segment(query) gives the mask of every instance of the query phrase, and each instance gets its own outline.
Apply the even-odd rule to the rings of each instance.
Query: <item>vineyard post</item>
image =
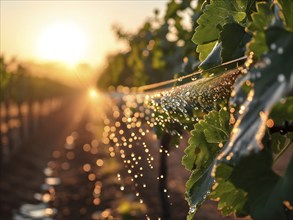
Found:
[[[13,140],[12,135],[9,124],[10,120],[10,104],[8,100],[7,99],[4,103],[5,105],[6,113],[5,118],[5,122],[7,126],[7,144],[9,152],[10,155],[8,156],[11,156],[13,149]]]
[[[22,111],[23,102],[17,102],[18,112],[18,117],[17,115],[19,122],[20,120],[20,125],[19,129],[21,142],[22,145],[25,141],[25,134],[24,121],[24,117]]]
[[[168,199],[166,191],[168,187],[167,183],[168,179],[168,168],[167,164],[168,160],[167,152],[169,151],[169,147],[171,140],[171,135],[166,133],[164,133],[162,137],[160,142],[162,151],[160,154],[160,158],[159,175],[159,189],[161,204],[162,209],[163,219],[166,220],[170,218],[169,206]]]
[[[2,163],[4,158],[3,157],[3,149],[4,151],[3,146],[3,135],[1,131],[0,133],[0,167],[1,169],[1,165]],[[3,117],[2,119],[2,114],[0,115],[1,119],[0,117],[1,121],[0,122],[2,124]],[[2,105],[0,101],[1,106],[0,104],[1,112],[3,110],[2,107]]]

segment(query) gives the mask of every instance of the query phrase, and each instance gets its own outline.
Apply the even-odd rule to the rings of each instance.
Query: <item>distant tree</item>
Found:
[[[174,74],[183,75],[196,69],[196,65],[198,60],[198,55],[196,52],[196,46],[191,40],[193,34],[192,30],[198,25],[194,22],[199,15],[199,11],[202,1],[188,1],[182,1],[182,3],[172,0],[167,5],[165,15],[161,17],[158,9],[154,10],[154,15],[146,21],[136,33],[128,33],[116,24],[113,28],[118,40],[126,42],[129,47],[129,51],[115,54],[108,57],[107,66],[103,71],[97,83],[100,88],[105,89],[110,85],[115,86],[121,85],[130,86],[139,86],[162,81],[173,78]]]

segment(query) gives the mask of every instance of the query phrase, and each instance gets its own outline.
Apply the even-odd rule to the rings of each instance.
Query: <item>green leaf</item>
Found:
[[[199,67],[204,70],[220,65],[222,61],[226,62],[240,57],[244,55],[245,50],[245,46],[249,39],[250,39],[249,35],[245,32],[243,27],[235,23],[230,23],[225,25],[220,33],[219,41],[216,41],[209,43],[197,46],[197,52],[199,53],[199,57],[202,62]],[[230,34],[233,33],[233,35]]]
[[[259,58],[264,53],[268,51],[268,47],[266,43],[266,37],[265,32],[267,28],[270,24],[274,16],[270,8],[270,4],[267,2],[258,2],[256,5],[257,12],[252,13],[251,18],[252,16],[252,21],[247,25],[246,31],[252,34],[253,36],[249,43],[247,45],[247,56],[250,52],[254,52],[254,57]]]
[[[243,215],[251,215],[254,220],[259,220],[290,219],[289,215],[293,213],[289,211],[283,206],[285,201],[292,205],[293,201],[293,162],[292,158],[291,161],[284,176],[280,177],[273,172],[271,168],[272,164],[272,155],[268,150],[264,150],[256,154],[252,154],[247,157],[241,158],[240,162],[235,166],[231,166],[224,163],[219,164],[216,169],[216,177],[217,185],[211,195],[220,197],[219,206],[222,210],[231,209]],[[235,198],[234,203],[226,202],[225,201],[231,201],[231,197],[235,197],[236,194],[241,198]],[[226,214],[230,214],[232,212],[226,212]]]
[[[200,68],[204,70],[209,69],[216,66],[221,64],[222,62],[221,54],[222,44],[218,42],[216,42],[216,43],[212,50],[205,59],[199,66]]]
[[[224,163],[217,165],[215,175],[216,182],[213,187],[213,190],[210,195],[210,198],[218,201],[218,209],[221,210],[222,214],[225,215],[230,215],[236,212],[240,212],[242,209],[247,199],[246,197],[246,193],[244,190],[238,189],[235,186],[230,180],[233,169],[232,167]]]
[[[232,1],[228,0],[224,0],[220,1],[211,1],[210,4],[206,5],[203,14],[197,21],[199,25],[195,30],[192,40],[197,46],[197,52],[199,52],[200,61],[203,63],[200,66],[201,69],[206,69],[217,66],[223,62],[221,61],[229,61],[233,59],[241,56],[244,52],[244,46],[239,44],[243,39],[246,34],[241,27],[244,27],[247,19],[246,11],[248,6],[250,8],[251,1],[247,0]],[[222,53],[222,42],[226,43],[225,44],[225,49]],[[235,24],[238,26],[226,26],[229,24]],[[239,51],[234,49],[240,47],[242,48]],[[231,35],[231,28],[233,28],[233,35]],[[221,39],[220,34],[224,35]],[[227,39],[226,36],[230,36]],[[236,28],[239,26],[241,28]]]
[[[224,26],[222,31],[220,33],[220,37],[219,39],[222,43],[222,48],[221,55],[223,62],[226,62],[240,57],[244,55],[245,51],[245,47],[250,38],[248,34],[245,32],[244,27],[243,27],[236,23],[229,23]]]
[[[240,116],[232,132],[232,136],[223,153],[221,154],[220,159],[225,160],[230,160],[230,162],[237,163],[242,156],[248,155],[252,152],[259,152],[264,147],[260,144],[265,132],[267,119],[272,108],[282,97],[292,93],[293,87],[293,68],[291,60],[291,57],[293,49],[293,34],[280,28],[270,28],[267,33],[267,42],[271,50],[264,56],[260,62],[253,66],[243,78],[238,81],[235,88],[235,92],[234,103],[240,103]],[[247,96],[241,93],[242,86],[248,83],[253,85],[250,90]]]
[[[293,1],[291,0],[276,0],[281,9],[281,18],[284,20],[287,30],[292,32],[293,30]]]
[[[199,54],[199,59],[202,63],[203,62],[213,49],[217,42],[218,41],[214,41],[206,44],[202,44],[197,46],[196,50]]]
[[[191,171],[195,169],[200,169],[203,165],[203,167],[207,167],[205,163],[206,163],[210,153],[215,153],[218,149],[218,144],[228,140],[229,134],[229,127],[228,123],[229,119],[229,113],[222,109],[219,112],[215,111],[210,112],[208,115],[204,116],[204,120],[200,120],[195,126],[191,132],[191,136],[188,141],[189,145],[185,150],[185,155],[183,158],[182,162],[186,169]],[[217,135],[213,136],[213,133]]]
[[[192,39],[194,43],[199,45],[209,43],[218,39],[221,29],[225,24],[230,23],[234,23],[243,24],[246,18],[246,12],[245,14],[247,4],[247,0],[236,1],[224,0],[219,1],[211,0],[210,4],[206,6],[203,14],[197,21],[199,25],[196,29],[194,35]]]
[[[205,199],[208,194],[213,182],[213,178],[211,175],[215,159],[221,149],[219,145],[223,146],[224,143],[228,140],[229,136],[230,129],[229,124],[229,114],[226,110],[222,109],[219,111],[213,111],[208,114],[204,116],[204,119],[199,121],[191,132],[191,136],[189,140],[189,146],[185,150],[185,154],[182,160],[182,164],[184,165],[186,169],[192,171],[192,174],[187,182],[186,187],[186,198],[188,202],[190,207],[189,218],[193,218],[192,217],[197,209]]]
[[[202,173],[194,171],[193,170],[192,174],[186,184],[186,188],[189,189],[190,193],[186,194],[188,197],[189,201],[191,201],[191,203],[189,203],[190,207],[187,218],[187,220],[191,220],[201,204],[202,204],[208,195],[212,186],[214,179],[212,176],[212,171],[214,166],[214,162]]]
[[[203,131],[203,127],[198,123],[197,125],[196,123],[194,130],[191,131],[191,135],[192,135],[188,142],[189,146],[185,149],[185,155],[183,158],[182,162],[186,169],[191,171],[194,169],[199,169],[204,165],[204,161],[208,161],[209,155],[208,144],[205,138]]]

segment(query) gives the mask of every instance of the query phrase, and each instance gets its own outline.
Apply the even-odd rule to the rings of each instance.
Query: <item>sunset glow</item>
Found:
[[[167,1],[75,1],[71,0],[61,1],[30,1],[26,0],[16,1],[0,1],[0,54],[4,54],[7,59],[14,57],[21,61],[39,63],[51,63],[51,61],[61,63],[65,63],[67,67],[74,68],[76,63],[86,63],[94,67],[102,67],[105,63],[107,55],[122,50],[126,50],[127,46],[125,42],[117,40],[112,27],[114,24],[118,24],[126,30],[133,33],[153,12],[154,8],[163,11]]]
[[[88,89],[88,94],[90,98],[95,99],[97,98],[98,94],[97,90],[93,87]]]
[[[85,35],[79,27],[73,24],[69,23],[57,23],[50,26],[45,29],[41,34],[37,43],[37,49],[39,58],[43,60],[60,61],[65,63],[71,66],[76,64],[80,62],[85,55],[87,47],[87,39]]]

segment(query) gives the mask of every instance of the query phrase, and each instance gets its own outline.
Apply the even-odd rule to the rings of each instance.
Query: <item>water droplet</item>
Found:
[[[274,43],[273,42],[270,46],[271,50],[275,50],[277,47],[278,46]]]
[[[283,55],[284,49],[281,47],[280,47],[277,49],[277,53],[281,55],[282,53]]]
[[[271,59],[267,57],[266,58],[265,56],[264,61],[266,65],[270,65],[271,63]]]
[[[279,74],[278,77],[278,81],[280,82],[284,82],[285,80],[285,76],[283,74]]]
[[[191,206],[189,210],[188,214],[194,214],[197,210],[197,205],[193,205],[195,206]]]

